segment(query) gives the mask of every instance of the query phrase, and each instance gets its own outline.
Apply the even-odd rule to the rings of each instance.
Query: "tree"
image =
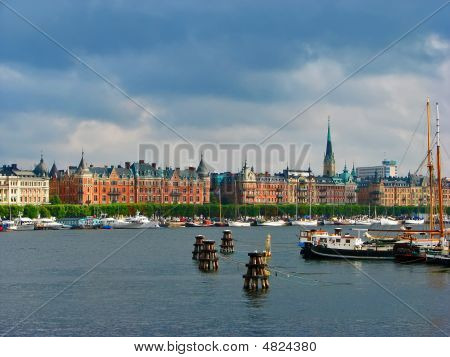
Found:
[[[51,196],[49,200],[50,204],[54,205],[57,204],[61,204],[62,202],[59,196]]]

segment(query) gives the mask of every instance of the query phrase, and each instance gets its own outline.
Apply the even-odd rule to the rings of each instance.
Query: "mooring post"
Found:
[[[220,251],[223,254],[229,254],[234,253],[234,242],[232,236],[232,232],[229,230],[224,230],[223,232],[223,236],[221,240]]]
[[[244,281],[244,289],[251,290],[257,290],[261,285],[261,289],[268,289],[269,285],[268,276],[266,272],[266,265],[264,261],[265,253],[252,252],[254,253],[248,253],[250,263],[246,264],[247,270],[247,274],[243,275]]]
[[[200,251],[198,260],[199,262],[199,269],[205,271],[214,271],[218,270],[218,260],[217,251],[215,248],[215,241],[211,240],[203,240],[203,244]]]
[[[198,260],[199,256],[199,254],[203,245],[204,236],[202,235],[197,235],[195,238],[194,249],[192,253],[193,254],[192,259],[194,260]]]

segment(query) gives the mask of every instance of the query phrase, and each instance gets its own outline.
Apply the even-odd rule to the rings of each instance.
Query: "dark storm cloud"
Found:
[[[256,131],[269,131],[274,129],[336,82],[438,7],[443,1],[281,1],[38,1],[12,1],[8,3],[40,26],[58,41],[141,101],[165,120],[201,140],[194,130],[211,128],[217,130],[226,125],[255,127],[251,130],[236,130],[247,139]],[[5,125],[14,120],[18,129],[42,127],[60,118],[66,118],[72,130],[40,132],[32,148],[48,143],[65,142],[80,123],[92,120],[131,129],[143,124],[142,113],[111,88],[5,8],[0,5],[0,125]],[[450,9],[446,9],[365,70],[359,77],[370,76],[367,81],[351,82],[328,98],[316,115],[322,120],[328,109],[340,105],[349,108],[373,108],[385,105],[385,110],[392,110],[390,98],[408,94],[379,89],[406,79],[410,74],[433,77],[439,82],[440,67],[448,58],[448,51],[439,49],[428,51],[421,45],[432,35],[446,43],[450,37],[447,20]],[[2,147],[2,159],[16,154],[4,140]],[[302,125],[294,123],[290,130],[279,133],[287,138]],[[362,123],[374,117],[359,113]],[[153,131],[162,129],[149,119]],[[32,145],[25,143],[20,149],[24,153]],[[427,94],[420,91],[414,94],[421,96]],[[307,138],[316,138],[310,132]]]

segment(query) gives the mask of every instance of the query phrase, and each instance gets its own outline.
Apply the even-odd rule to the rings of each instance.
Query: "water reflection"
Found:
[[[449,282],[449,277],[448,273],[450,272],[450,269],[446,268],[434,268],[428,270],[427,279],[428,286],[431,288],[440,290],[448,288]]]
[[[269,289],[247,290],[244,289],[243,292],[244,298],[248,307],[256,308],[259,309],[264,307],[268,296]]]

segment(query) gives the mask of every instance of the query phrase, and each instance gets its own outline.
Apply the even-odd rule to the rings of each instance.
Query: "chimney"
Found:
[[[191,166],[189,166],[189,171],[195,171],[195,167]]]
[[[130,162],[125,162],[125,167],[126,169],[130,169]]]
[[[17,170],[17,165],[18,164],[14,163],[12,165],[11,163],[11,167],[13,170]]]
[[[144,160],[142,159],[140,159],[139,162],[139,164],[144,164]]]
[[[156,169],[156,163],[153,163],[151,164],[152,168]]]

